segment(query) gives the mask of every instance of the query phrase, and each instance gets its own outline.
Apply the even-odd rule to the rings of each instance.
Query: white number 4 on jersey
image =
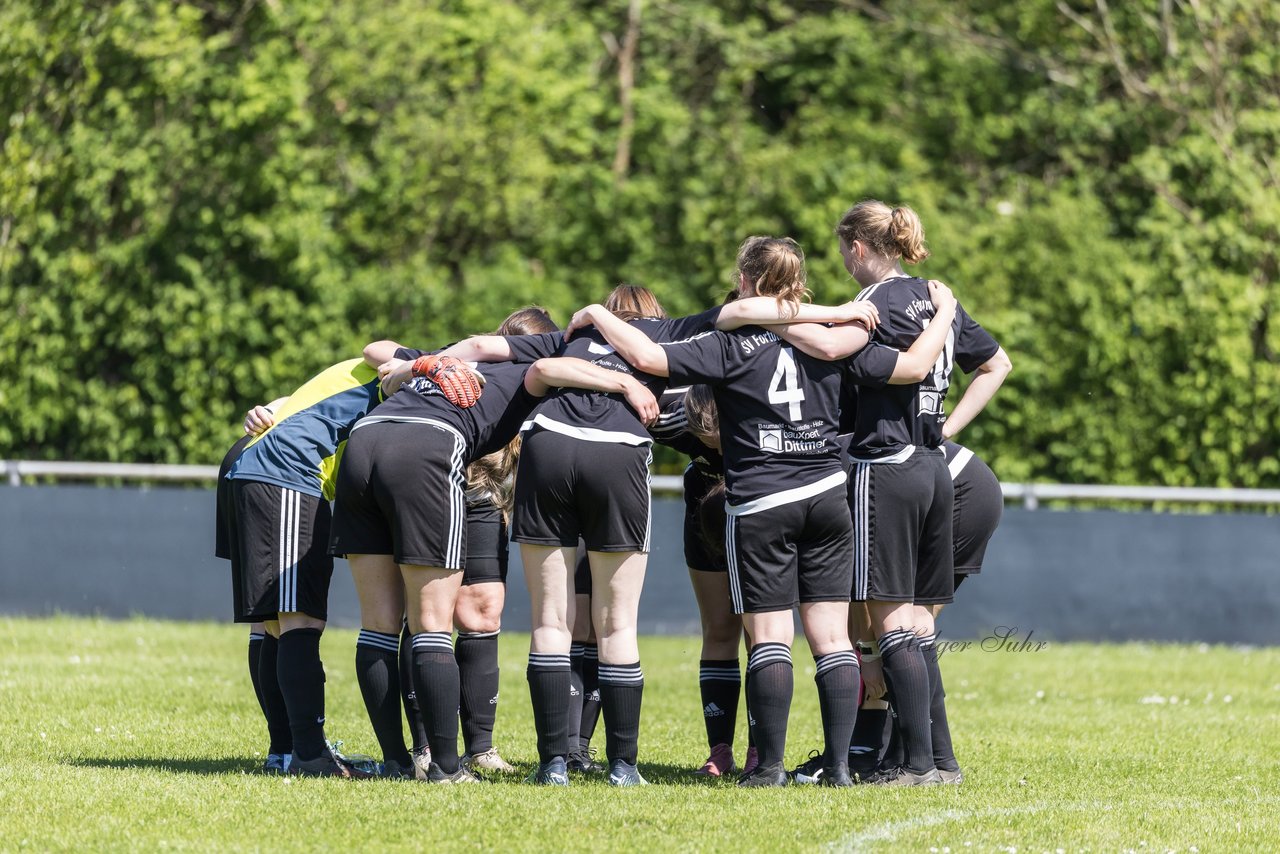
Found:
[[[789,418],[793,423],[801,420],[801,403],[806,397],[798,382],[797,369],[791,347],[782,347],[779,351],[779,356],[776,370],[770,382],[768,401],[772,404],[789,404]]]

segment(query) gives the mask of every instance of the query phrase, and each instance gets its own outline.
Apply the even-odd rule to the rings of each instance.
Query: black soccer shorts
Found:
[[[505,584],[508,572],[508,530],[500,509],[488,496],[468,501],[466,534],[467,540],[466,560],[462,582],[463,586],[485,583],[499,582]]]
[[[517,474],[511,540],[526,544],[574,548],[582,537],[588,550],[604,552],[649,552],[651,508],[649,468],[651,456],[650,447],[579,439],[537,427],[524,434]]]
[[[899,463],[872,463],[855,460],[854,474],[849,484],[849,499],[855,535],[853,599],[922,604],[947,604],[954,598],[952,525],[953,489],[946,461],[941,450],[918,447],[908,459]]]
[[[278,614],[299,612],[321,620],[327,619],[327,600],[334,562],[327,549],[330,529],[330,506],[324,499],[263,482],[237,479],[230,481],[229,500],[225,508],[227,543],[232,564],[234,621],[249,623],[276,619]]]
[[[457,570],[464,569],[467,550],[465,477],[465,440],[448,425],[419,422],[378,422],[353,428],[338,472],[331,549],[337,555],[366,554],[391,554],[397,563]]]
[[[726,522],[726,541],[730,594],[735,613],[760,613],[787,610],[799,603],[830,601],[849,602],[852,584],[853,532],[844,487],[840,485],[818,495],[746,515],[728,516]]]

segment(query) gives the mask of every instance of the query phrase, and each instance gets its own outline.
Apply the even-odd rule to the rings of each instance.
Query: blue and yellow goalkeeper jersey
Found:
[[[329,367],[297,389],[275,414],[275,423],[246,447],[228,474],[227,478],[261,481],[329,500],[333,499],[337,466],[354,423],[382,400],[377,372],[361,359],[351,359]]]

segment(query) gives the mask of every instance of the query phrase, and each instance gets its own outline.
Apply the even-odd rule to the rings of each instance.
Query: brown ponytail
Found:
[[[904,206],[893,208],[878,200],[865,200],[855,205],[844,214],[836,228],[836,233],[845,246],[851,247],[855,241],[860,241],[873,250],[887,258],[896,259],[900,258],[907,263],[917,263],[929,257],[923,226],[917,214],[909,207]]]
[[[794,315],[798,310],[800,302],[809,300],[811,295],[806,285],[806,275],[803,252],[798,243],[790,238],[778,238],[754,236],[747,239],[740,247],[737,257],[737,271],[753,285],[756,295],[775,297],[780,306],[787,304],[790,315]]]

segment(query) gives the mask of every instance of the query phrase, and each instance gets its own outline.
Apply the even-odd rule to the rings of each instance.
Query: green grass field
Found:
[[[706,755],[697,686],[697,642],[689,637],[643,640],[646,691],[640,766],[654,786],[616,791],[601,782],[576,782],[569,790],[546,790],[511,782],[487,786],[431,787],[414,782],[291,780],[256,775],[266,734],[245,670],[245,629],[221,625],[57,619],[0,619],[0,849],[140,849],[653,850],[794,851],[798,850],[1053,851],[1276,850],[1280,841],[1280,651],[1161,645],[1052,645],[1038,652],[955,651],[942,659],[956,744],[968,780],[963,786],[902,790],[876,788],[739,791],[729,782],[707,783],[690,773]],[[353,674],[355,632],[331,630],[322,643],[328,675],[328,732],[351,752],[377,753]],[[508,758],[527,769],[536,752],[523,667],[527,639],[513,634],[502,639],[503,687],[496,742]],[[801,761],[820,741],[811,659],[799,651],[788,764]]]

